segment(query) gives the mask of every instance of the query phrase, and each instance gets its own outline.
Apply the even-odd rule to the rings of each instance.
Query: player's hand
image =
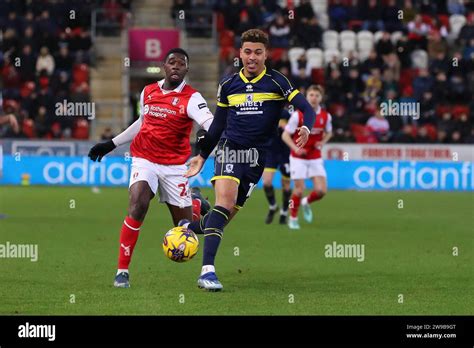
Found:
[[[88,156],[92,161],[96,161],[100,162],[103,157],[104,156],[116,148],[116,145],[112,142],[114,141],[110,140],[105,142],[99,143],[93,146],[90,150],[88,154]]]
[[[303,156],[307,154],[307,151],[303,148],[297,148],[295,151],[296,154],[300,156]]]
[[[189,167],[187,171],[183,176],[187,178],[193,177],[194,176],[198,174],[201,170],[205,162],[205,160],[202,156],[198,155],[190,159],[186,164]]]
[[[306,127],[299,127],[297,129],[299,137],[296,140],[296,145],[300,148],[301,148],[305,145],[309,138],[310,133]]]

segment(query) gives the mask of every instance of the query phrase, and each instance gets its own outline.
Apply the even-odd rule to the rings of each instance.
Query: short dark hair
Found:
[[[169,56],[170,55],[174,53],[176,53],[183,54],[187,59],[189,63],[189,56],[187,52],[184,49],[180,48],[171,48],[167,53],[164,59],[165,62]]]
[[[269,42],[268,35],[263,31],[259,29],[250,29],[246,31],[241,35],[241,48],[245,42],[254,42],[263,43],[266,48],[268,47]]]

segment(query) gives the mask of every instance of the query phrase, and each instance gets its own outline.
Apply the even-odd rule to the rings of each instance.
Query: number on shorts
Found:
[[[256,186],[256,184],[252,183],[249,184],[250,187],[246,196],[247,198],[250,197],[250,196],[252,192]]]
[[[182,183],[177,185],[179,186],[177,187],[181,188],[180,196],[183,197],[184,197],[188,194],[186,194],[186,189],[187,183]]]

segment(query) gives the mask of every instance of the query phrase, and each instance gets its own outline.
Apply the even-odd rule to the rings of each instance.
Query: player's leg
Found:
[[[266,198],[269,204],[269,210],[264,223],[268,224],[272,223],[275,214],[278,208],[278,206],[276,202],[274,189],[273,184],[273,180],[276,168],[265,168],[263,175],[263,187]]]
[[[210,212],[204,226],[204,236],[203,259],[201,275],[198,280],[198,287],[211,291],[218,291],[222,289],[222,285],[218,280],[215,271],[215,259],[220,242],[223,234],[223,230],[230,218],[231,213],[236,203],[239,184],[239,179],[233,178],[216,178],[214,184],[216,200],[215,205]]]
[[[310,204],[321,199],[326,195],[327,191],[327,187],[326,172],[321,158],[316,160],[310,160],[309,171],[313,185],[313,190],[306,196],[302,198],[301,203],[304,213],[304,217],[307,222],[311,222],[313,218],[313,214],[311,209]]]
[[[186,227],[190,229],[197,234],[204,234],[203,230],[208,217],[211,207],[207,199],[203,197],[199,188],[197,187],[191,188],[191,193],[193,208],[193,217],[192,221],[185,219],[178,222],[178,225]]]
[[[153,171],[151,162],[138,158],[133,158],[132,162],[129,192],[129,202],[128,213],[122,225],[120,236],[119,246],[118,269],[114,283],[114,287],[121,287],[125,288],[129,287],[129,273],[128,269],[130,264],[134,248],[137,242],[141,225],[145,217],[151,200],[154,196],[156,192],[158,184],[158,180],[156,175]]]
[[[172,218],[174,226],[178,226],[179,221],[182,220],[186,220],[191,221],[193,218],[193,208],[192,206],[182,207],[170,204],[171,203],[166,202]]]
[[[280,167],[282,177],[281,181],[282,187],[282,207],[280,211],[280,219],[279,224],[287,224],[288,212],[289,203],[291,196],[291,182],[290,177],[289,162],[283,163]]]
[[[290,229],[300,229],[298,218],[298,213],[301,200],[304,192],[305,186],[305,179],[294,179],[294,186],[293,193],[291,198],[290,207],[290,217],[288,223]]]

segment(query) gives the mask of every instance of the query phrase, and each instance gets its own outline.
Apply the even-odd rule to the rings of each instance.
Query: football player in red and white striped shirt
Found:
[[[316,115],[315,122],[311,130],[308,141],[303,148],[299,148],[295,143],[297,136],[297,129],[303,125],[303,116],[300,111],[293,112],[282,135],[282,139],[291,148],[290,161],[290,176],[294,183],[294,188],[290,206],[290,217],[288,224],[291,229],[299,229],[298,216],[299,205],[302,205],[305,219],[307,222],[311,222],[313,218],[310,204],[315,201],[322,199],[327,192],[327,186],[326,173],[321,155],[321,150],[323,145],[328,142],[332,135],[331,115],[324,109],[320,106],[324,93],[323,87],[319,85],[311,85],[306,92],[306,98],[315,111]],[[311,179],[313,183],[313,190],[308,196],[303,197],[306,179]]]
[[[190,137],[194,121],[207,131],[214,118],[201,94],[184,81],[189,68],[189,56],[183,49],[175,48],[168,52],[164,61],[165,79],[146,86],[140,96],[140,118],[123,132],[108,142],[96,144],[90,151],[89,156],[93,161],[99,160],[117,146],[132,142],[130,147],[132,157],[131,174],[129,186],[129,208],[121,229],[118,268],[114,286],[119,287],[129,287],[129,266],[134,248],[138,238],[140,228],[147,212],[151,200],[158,192],[161,202],[167,203],[175,225],[182,219],[193,220],[193,207],[187,178],[183,176],[187,169],[185,163],[191,154]]]

